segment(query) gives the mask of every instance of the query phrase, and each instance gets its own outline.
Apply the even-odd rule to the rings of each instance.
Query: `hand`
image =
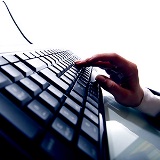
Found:
[[[137,66],[133,63],[127,60],[119,55],[115,53],[106,53],[102,54],[98,54],[92,57],[85,60],[77,61],[76,60],[75,64],[80,67],[95,66],[99,67],[106,70],[106,72],[111,76],[109,77],[103,75],[99,75],[96,77],[96,81],[98,82],[100,86],[109,92],[114,96],[116,101],[126,106],[135,107],[139,105],[140,104],[144,94],[142,89],[139,83],[138,71]],[[121,77],[121,80],[117,82],[118,77]]]

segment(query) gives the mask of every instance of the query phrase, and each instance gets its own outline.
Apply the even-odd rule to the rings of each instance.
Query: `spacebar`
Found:
[[[39,125],[35,122],[22,111],[17,107],[10,101],[4,96],[1,93],[0,95],[0,119],[4,120],[4,122],[8,122],[12,127],[12,131],[13,133],[19,131],[24,135],[30,139],[32,140],[36,138],[37,137],[40,132],[41,134],[41,129]],[[11,126],[5,126],[8,128]]]

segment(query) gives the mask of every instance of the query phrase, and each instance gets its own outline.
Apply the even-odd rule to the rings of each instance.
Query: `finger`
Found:
[[[104,63],[105,66],[106,61],[109,65],[109,62],[112,66],[116,66],[120,72],[128,72],[128,67],[131,62],[130,62],[124,58],[119,55],[115,53],[101,53],[103,54],[98,54],[91,57],[92,58],[87,58],[86,60],[78,61],[76,64],[80,66],[92,66],[99,65],[103,63]]]
[[[123,102],[125,98],[123,97],[126,97],[129,93],[129,91],[127,89],[123,88],[119,85],[113,81],[109,78],[103,75],[98,75],[96,78],[96,80],[102,88],[103,88],[109,92],[114,96],[117,101],[122,103]]]
[[[85,66],[83,67],[87,66],[91,66],[90,65],[88,62],[89,58],[88,58],[84,60],[79,60],[75,61],[75,64],[78,66]]]
[[[104,70],[109,69],[113,69],[116,67],[114,66],[109,62],[105,62],[101,61],[95,62],[91,64],[86,61],[88,60],[80,60],[82,61],[77,61],[74,63],[78,66],[86,66],[84,67],[89,66],[87,67],[91,66],[96,67],[100,67],[102,69],[106,69]]]

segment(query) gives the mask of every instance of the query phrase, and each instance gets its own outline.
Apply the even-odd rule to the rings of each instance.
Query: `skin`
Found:
[[[76,61],[75,64],[79,67],[95,66],[98,67],[105,69],[108,74],[110,74],[110,77],[105,76],[103,75],[99,75],[96,77],[96,81],[98,82],[100,86],[112,94],[117,102],[123,105],[133,107],[137,107],[141,102],[144,95],[143,91],[139,83],[139,79],[137,66],[133,63],[115,53],[101,53],[103,54],[98,54],[84,60]],[[123,73],[124,77],[121,82],[117,83],[116,83],[114,79],[111,71],[115,71],[119,73]]]

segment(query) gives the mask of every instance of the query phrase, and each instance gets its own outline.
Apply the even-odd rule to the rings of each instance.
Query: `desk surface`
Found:
[[[115,102],[114,98],[109,94],[105,92],[104,99],[104,101],[106,112],[107,127],[109,146],[111,160],[137,160],[141,159],[148,160],[159,160],[160,158],[160,131],[158,127],[155,126],[159,123],[154,122],[153,124],[153,119],[136,110],[131,108],[127,108]]]

